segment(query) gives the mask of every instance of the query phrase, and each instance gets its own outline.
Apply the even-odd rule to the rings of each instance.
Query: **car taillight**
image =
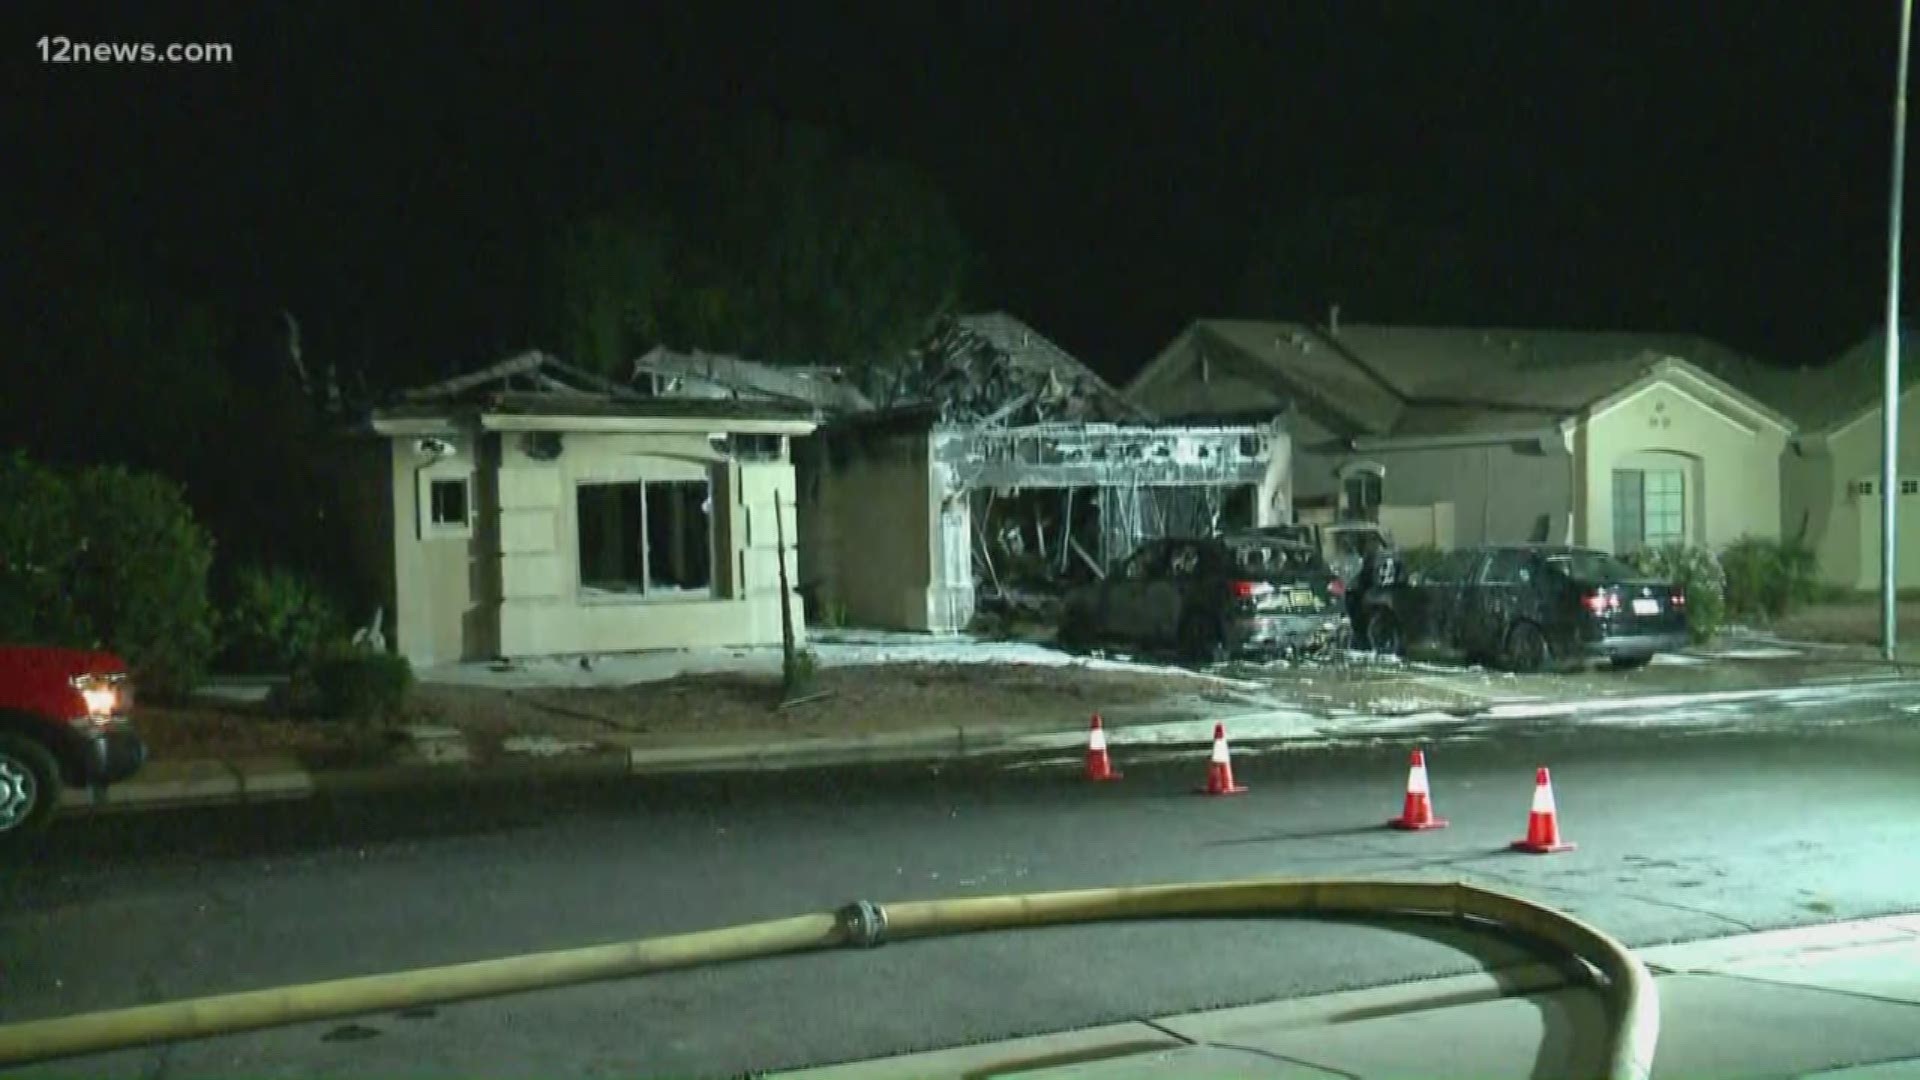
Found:
[[[1587,595],[1583,599],[1584,606],[1592,613],[1596,615],[1603,615],[1619,610],[1619,598],[1607,590],[1601,589]]]
[[[1336,578],[1330,581],[1328,589],[1330,596],[1337,598],[1345,597],[1346,589],[1344,581],[1338,578]]]
[[[1272,587],[1269,583],[1258,581],[1245,581],[1238,580],[1227,583],[1230,593],[1235,599],[1253,599],[1266,594],[1272,591]]]
[[[1687,602],[1685,590],[1675,589],[1670,596],[1670,606],[1677,609],[1685,608]]]

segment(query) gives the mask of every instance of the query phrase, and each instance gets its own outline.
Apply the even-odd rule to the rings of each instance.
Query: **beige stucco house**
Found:
[[[1795,426],[1786,416],[1706,369],[1739,366],[1731,351],[1700,338],[1658,335],[1358,326],[1319,327],[1281,322],[1202,320],[1189,327],[1140,372],[1125,391],[1131,399],[1170,418],[1284,410],[1293,440],[1293,487],[1297,506],[1329,503],[1340,516],[1446,521],[1455,542],[1568,541],[1618,552],[1675,541],[1721,545],[1743,536],[1780,537],[1782,459]]]
[[[410,393],[373,413],[344,465],[354,513],[348,525],[349,554],[382,595],[396,649],[416,664],[684,647],[778,644],[782,640],[779,539],[784,528],[789,582],[797,580],[795,490],[790,442],[815,430],[810,412],[776,403],[656,398],[594,378],[540,354],[529,354],[480,372]],[[795,595],[791,607],[795,634],[803,634],[803,608]]]

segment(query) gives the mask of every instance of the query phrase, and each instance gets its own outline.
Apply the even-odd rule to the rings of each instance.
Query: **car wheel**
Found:
[[[39,743],[20,735],[0,733],[0,846],[16,843],[44,828],[51,819],[60,799],[61,782],[57,763],[49,751]]]
[[[1209,665],[1223,663],[1229,658],[1224,636],[1218,624],[1213,620],[1198,616],[1187,619],[1182,625],[1180,635],[1181,651],[1184,658],[1190,662]]]
[[[1653,657],[1649,655],[1617,656],[1610,658],[1610,665],[1617,670],[1635,670],[1647,666]]]
[[[1539,627],[1529,622],[1519,622],[1510,628],[1506,638],[1504,659],[1508,669],[1517,672],[1536,672],[1547,666],[1551,654],[1546,640]]]
[[[1373,613],[1366,622],[1366,645],[1371,651],[1386,655],[1405,656],[1405,644],[1399,622],[1392,613],[1382,610]]]

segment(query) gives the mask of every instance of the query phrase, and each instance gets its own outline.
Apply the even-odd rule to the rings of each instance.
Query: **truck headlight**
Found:
[[[84,675],[73,678],[72,684],[80,693],[87,711],[87,718],[95,720],[106,719],[122,711],[123,695],[117,678],[98,675]]]

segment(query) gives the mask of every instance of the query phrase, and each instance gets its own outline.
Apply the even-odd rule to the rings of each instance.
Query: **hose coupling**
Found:
[[[864,948],[872,948],[882,943],[888,921],[884,909],[877,903],[866,900],[859,900],[843,906],[836,915],[847,945]]]

